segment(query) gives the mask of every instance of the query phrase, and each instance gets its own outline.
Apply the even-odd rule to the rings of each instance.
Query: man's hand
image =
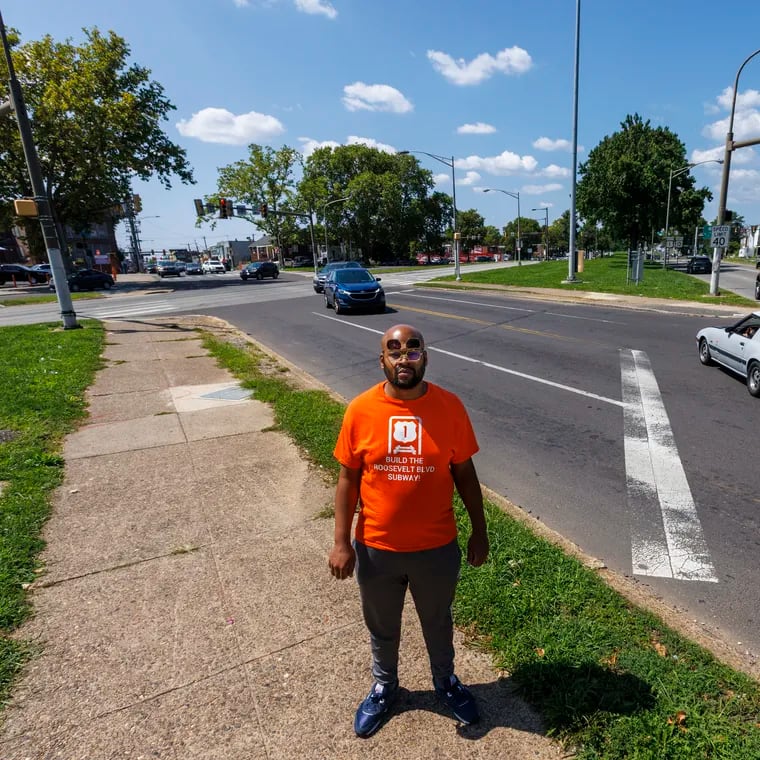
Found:
[[[335,578],[341,580],[349,577],[353,575],[356,558],[354,549],[350,544],[336,543],[330,553],[328,561],[328,565],[331,573]]]
[[[468,541],[467,554],[467,563],[474,567],[478,567],[484,564],[488,556],[489,550],[489,543],[487,534],[478,532],[471,535]]]

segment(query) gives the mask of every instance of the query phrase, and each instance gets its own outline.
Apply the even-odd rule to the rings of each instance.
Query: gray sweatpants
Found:
[[[461,562],[461,553],[456,540],[442,547],[416,552],[397,552],[375,549],[354,540],[357,561],[356,571],[365,622],[370,634],[373,663],[372,672],[376,681],[382,684],[394,684],[398,679],[398,659],[403,605],[407,587],[411,592],[420,622],[430,661],[432,676],[439,683],[454,673],[453,623],[451,610]]]

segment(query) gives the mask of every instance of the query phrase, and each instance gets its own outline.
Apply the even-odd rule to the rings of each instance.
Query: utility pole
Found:
[[[10,110],[15,113],[32,189],[48,257],[58,302],[60,307],[64,329],[74,329],[79,328],[73,306],[56,227],[52,214],[26,109],[21,88],[16,77],[2,16],[0,13],[0,35],[8,69],[10,102],[0,104],[0,114]]]
[[[130,193],[123,202],[125,213],[125,217],[128,223],[130,231],[130,243],[132,259],[138,272],[144,272],[144,265],[141,254],[141,249],[138,224],[135,218],[135,214],[132,195]]]

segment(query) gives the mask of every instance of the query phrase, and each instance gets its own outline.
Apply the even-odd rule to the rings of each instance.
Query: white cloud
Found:
[[[356,82],[344,87],[344,94],[343,101],[346,108],[350,111],[362,110],[391,112],[396,113],[405,113],[414,109],[412,103],[404,97],[400,91],[388,85],[382,84],[369,85],[362,82]]]
[[[372,138],[349,135],[344,143],[329,140],[323,141],[318,141],[312,138],[302,137],[298,138],[302,145],[301,151],[305,158],[309,156],[318,148],[327,147],[336,148],[342,145],[349,145],[362,144],[389,153],[395,153],[396,149],[392,146],[380,142]]]
[[[533,173],[537,167],[537,162],[533,156],[520,156],[509,151],[505,151],[498,155],[491,157],[470,156],[466,158],[454,160],[456,167],[465,170],[476,170],[495,175],[502,176],[523,172]]]
[[[553,178],[562,178],[569,177],[571,173],[569,168],[561,167],[551,163],[538,173],[542,176]]]
[[[743,92],[738,92],[736,100],[736,111],[747,109],[756,108],[760,107],[760,91],[750,89]],[[730,112],[733,98],[733,87],[726,87],[716,99],[717,105],[724,110]]]
[[[558,150],[569,151],[573,148],[571,142],[565,139],[558,139],[554,140],[543,136],[533,142],[532,146],[538,150],[547,151],[556,151]]]
[[[249,0],[233,0],[236,7],[247,7],[249,4]]]
[[[319,148],[326,147],[336,148],[339,147],[340,143],[333,141],[318,141],[311,138],[303,137],[299,137],[298,140],[302,143],[301,152],[305,158],[309,156]]]
[[[387,153],[394,153],[397,151],[394,147],[387,144],[381,143],[372,138],[354,136],[352,135],[347,138],[347,144],[349,145],[360,144],[368,146]]]
[[[449,183],[451,179],[451,175],[447,173],[438,173],[433,176],[434,183],[436,186]]]
[[[434,68],[453,84],[465,86],[478,84],[488,79],[496,73],[511,74],[522,74],[529,70],[533,64],[531,57],[524,49],[515,46],[500,51],[494,56],[487,53],[481,53],[469,62],[461,58],[456,60],[448,54],[440,51],[428,50],[427,57],[432,63]]]
[[[736,180],[750,180],[757,184],[757,182],[760,177],[760,171],[753,169],[740,169],[736,170],[732,168],[731,171],[731,179]]]
[[[468,123],[460,126],[456,129],[458,134],[491,134],[497,131],[495,127],[489,124],[481,122],[474,123]]]
[[[283,133],[285,129],[281,122],[275,117],[253,111],[245,114],[236,115],[225,109],[217,108],[206,108],[196,113],[188,120],[180,120],[176,126],[182,136],[196,138],[204,142],[234,145],[242,145],[258,141],[265,141]]]
[[[760,92],[756,90],[749,90],[737,94],[733,128],[734,139],[739,141],[755,137],[760,133]],[[704,127],[702,134],[708,138],[724,141],[728,131],[730,115],[713,122]],[[724,89],[716,99],[717,108],[729,114],[732,105],[733,89],[729,87]]]
[[[716,147],[702,151],[698,150],[694,150],[691,155],[690,162],[697,163],[704,161],[722,159],[724,152],[724,146],[716,146]]]
[[[522,194],[529,195],[541,195],[545,193],[561,190],[563,186],[561,184],[553,183],[552,184],[540,185],[525,185],[522,189]],[[547,207],[551,204],[539,204]]]
[[[298,10],[308,14],[321,14],[332,20],[338,16],[337,11],[329,2],[325,2],[322,0],[295,0],[295,5]]]
[[[473,185],[477,182],[481,180],[481,176],[478,172],[474,171],[467,171],[464,178],[459,178],[459,184],[464,186],[468,186]]]

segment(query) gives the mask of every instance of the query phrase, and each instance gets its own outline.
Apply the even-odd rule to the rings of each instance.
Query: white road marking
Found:
[[[529,313],[544,314],[548,316],[554,316],[562,318],[605,323],[610,324],[624,324],[624,323],[606,319],[594,318],[568,314],[549,312],[545,312],[533,309],[509,306],[485,302],[480,302],[462,299],[428,295],[422,294],[417,290],[398,291],[394,295],[413,295],[420,299],[433,300],[480,306],[488,308]]]
[[[428,345],[427,350],[431,352],[436,352],[471,363],[478,364],[488,368],[534,382],[546,385],[575,394],[594,399],[619,407],[623,407],[623,402],[573,387],[550,381],[540,377],[534,376],[467,356]],[[316,316],[377,334],[382,335],[384,331],[371,328],[317,312],[311,312]]]
[[[643,351],[622,349],[620,353],[622,389],[624,407],[624,441],[627,487],[632,539],[632,561],[634,574],[657,577],[670,577],[682,580],[718,582],[707,545],[658,386],[648,358]]]

